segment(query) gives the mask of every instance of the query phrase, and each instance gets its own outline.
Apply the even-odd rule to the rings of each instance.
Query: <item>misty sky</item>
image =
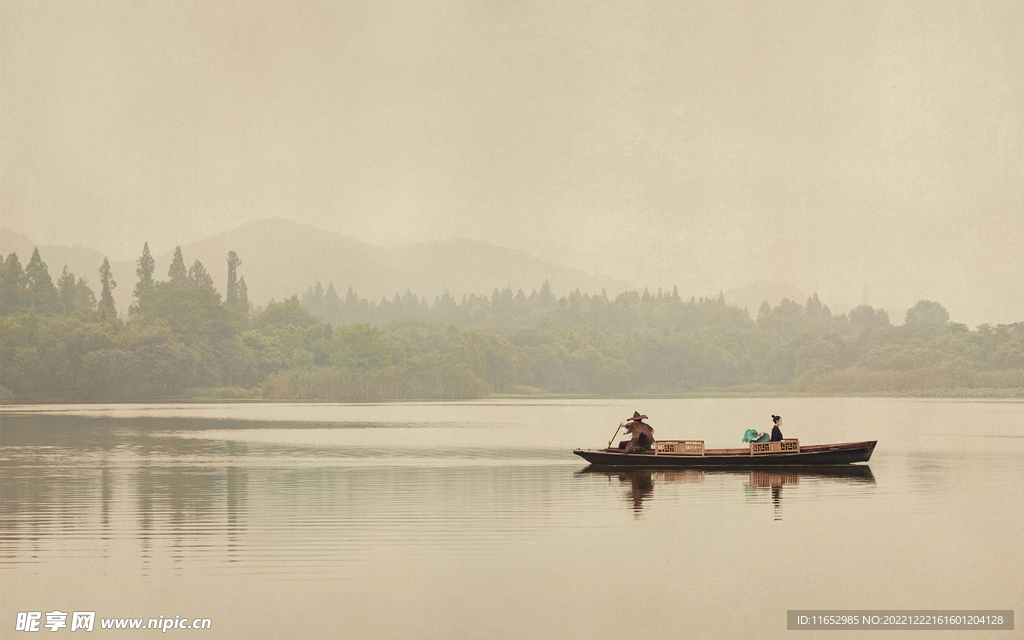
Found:
[[[699,295],[763,280],[791,283],[828,301],[907,307],[920,297],[943,301],[956,321],[1024,321],[1024,2],[646,2],[611,1],[263,2],[51,2],[3,0],[0,18],[0,215],[5,225],[42,243],[88,245],[121,259],[137,256],[144,240],[157,252],[260,218],[283,216],[384,246],[456,236],[488,240],[586,270]]]

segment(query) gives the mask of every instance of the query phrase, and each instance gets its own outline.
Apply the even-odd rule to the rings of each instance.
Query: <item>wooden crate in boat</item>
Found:
[[[700,456],[704,455],[704,441],[698,440],[667,440],[663,441],[656,441],[655,446],[655,455],[660,454],[693,455]]]
[[[760,442],[762,443],[750,442],[750,451],[751,455],[765,454],[770,453],[800,453],[799,439],[784,439],[780,441]]]

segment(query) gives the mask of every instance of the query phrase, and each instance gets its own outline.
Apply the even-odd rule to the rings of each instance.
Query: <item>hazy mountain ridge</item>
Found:
[[[46,262],[52,279],[55,283],[65,265],[77,276],[84,277],[94,289],[99,281],[98,272],[104,257],[102,252],[87,247],[37,244],[28,237],[4,227],[0,231],[0,251],[5,259],[12,252],[16,253],[23,268],[27,265],[35,248],[39,249],[41,258]]]
[[[326,288],[332,281],[339,295],[344,296],[349,286],[362,298],[377,299],[408,291],[431,299],[446,289],[454,295],[489,294],[496,288],[524,289],[527,293],[548,281],[555,293],[563,294],[576,289],[593,294],[606,289],[611,296],[632,287],[627,283],[607,276],[590,274],[537,258],[525,251],[510,249],[486,242],[461,238],[409,244],[389,249],[373,246],[351,237],[279,218],[250,222],[237,228],[181,247],[186,266],[199,259],[211,274],[219,291],[223,292],[227,276],[226,253],[234,250],[243,261],[237,273],[246,279],[250,301],[257,305],[299,294],[318,281]],[[98,271],[104,253],[84,247],[38,245],[43,261],[47,263],[52,278],[56,280],[65,264],[78,276],[85,276],[98,294]],[[134,261],[111,261],[111,271],[118,285],[113,294],[120,314],[127,310],[136,278]],[[16,252],[24,267],[37,245],[29,238],[4,227],[0,233],[0,253]],[[174,252],[155,254],[157,279],[165,279]]]

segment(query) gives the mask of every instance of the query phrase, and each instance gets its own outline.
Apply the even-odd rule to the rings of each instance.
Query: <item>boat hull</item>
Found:
[[[572,452],[596,466],[607,467],[681,468],[721,468],[813,466],[842,465],[869,461],[877,441],[861,442],[801,447],[800,452],[781,452],[752,455],[748,449],[705,450],[704,455],[683,455],[647,452],[627,454],[615,449],[603,449],[597,450],[577,449]]]

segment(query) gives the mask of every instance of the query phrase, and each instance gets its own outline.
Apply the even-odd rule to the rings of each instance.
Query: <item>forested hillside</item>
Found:
[[[284,300],[319,279],[341,281],[374,298],[409,289],[432,298],[447,289],[458,295],[490,291],[495,286],[539,287],[547,278],[559,290],[600,291],[603,287],[616,293],[629,289],[629,284],[609,277],[589,274],[492,243],[460,239],[415,243],[388,248],[370,245],[355,238],[278,218],[253,221],[228,231],[181,246],[190,263],[199,258],[217,283],[225,283],[227,275],[225,256],[230,249],[247,258],[245,268],[251,287],[249,293],[253,303],[264,307],[271,299]],[[53,268],[55,278],[64,264],[91,283],[96,283],[96,271],[104,257],[101,252],[86,248],[38,244],[41,258]],[[15,252],[24,262],[38,245],[30,238],[0,227],[0,248],[5,256]],[[114,280],[126,282],[134,281],[135,260],[109,260]],[[132,287],[119,287],[112,293],[121,313],[132,303]],[[157,272],[165,273],[173,258],[173,251],[158,251],[152,246]]]
[[[952,322],[941,304],[922,300],[909,311],[902,326],[893,326],[885,310],[863,306],[836,316],[813,295],[804,305],[787,299],[774,307],[763,303],[755,319],[723,298],[685,298],[677,292],[627,292],[614,297],[575,292],[558,297],[546,283],[539,291],[496,290],[489,296],[436,296],[430,301],[411,292],[372,303],[348,289],[343,297],[318,283],[303,295],[253,309],[235,252],[226,254],[227,278],[222,298],[205,266],[198,259],[188,266],[179,248],[164,279],[159,281],[147,245],[137,263],[133,294],[126,320],[118,317],[112,292],[117,286],[106,261],[97,274],[98,294],[83,277],[64,269],[55,281],[36,251],[24,267],[16,254],[7,255],[0,274],[0,388],[4,402],[51,401],[103,401],[195,397],[261,397],[271,399],[374,400],[424,398],[476,398],[492,393],[624,394],[747,393],[964,393],[979,395],[1024,395],[1024,323],[975,328]]]

